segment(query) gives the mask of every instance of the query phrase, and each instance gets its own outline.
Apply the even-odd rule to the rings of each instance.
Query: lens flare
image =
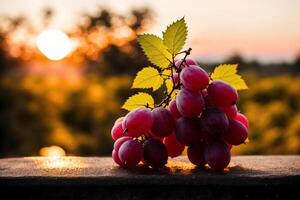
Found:
[[[53,157],[59,157],[64,156],[66,155],[65,151],[61,147],[54,145],[49,147],[44,147],[40,149],[39,154],[40,156]]]

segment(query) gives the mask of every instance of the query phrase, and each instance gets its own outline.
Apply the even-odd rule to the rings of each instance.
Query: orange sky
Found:
[[[189,28],[189,34],[187,46],[193,48],[192,57],[198,58],[204,61],[217,61],[235,52],[239,52],[248,59],[258,59],[264,62],[269,62],[292,61],[300,51],[300,0],[253,0],[249,1],[233,0],[228,0],[224,1],[218,0],[171,0],[173,1],[162,0],[85,0],[0,0],[0,12],[3,16],[5,14],[14,15],[23,14],[31,17],[36,24],[34,17],[38,15],[45,6],[49,6],[55,9],[56,17],[52,25],[53,27],[68,30],[76,21],[80,13],[96,11],[98,5],[111,8],[118,12],[125,13],[131,7],[149,6],[153,8],[155,12],[155,23],[150,31],[158,34],[171,22],[185,15]]]

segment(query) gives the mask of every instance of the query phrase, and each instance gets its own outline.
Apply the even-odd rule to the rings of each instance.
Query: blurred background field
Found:
[[[57,146],[53,151],[63,154],[71,155],[98,156],[111,154],[113,142],[110,135],[110,131],[115,119],[126,114],[121,108],[124,101],[138,91],[130,90],[133,77],[139,69],[149,65],[136,40],[136,33],[161,31],[168,23],[185,16],[190,30],[187,47],[193,47],[191,58],[195,59],[209,71],[220,63],[238,63],[240,72],[249,86],[249,90],[241,91],[238,107],[250,120],[249,144],[233,148],[234,154],[300,154],[300,12],[300,1],[285,1],[270,0],[263,3],[257,0],[245,6],[234,0],[218,4],[215,0],[209,3],[200,1],[193,7],[193,1],[185,2],[186,7],[181,9],[182,2],[174,0],[174,7],[170,8],[164,1],[128,1],[121,10],[120,1],[73,1],[38,1],[30,0],[31,8],[22,8],[24,1],[18,0],[9,1],[3,0],[0,4],[0,157],[39,155],[46,155],[48,150],[43,147]],[[40,34],[50,29],[61,30],[47,37],[42,37]],[[159,91],[155,96],[158,100],[163,92]],[[60,53],[53,46],[66,50]],[[236,17],[230,14],[231,9],[235,11]],[[251,13],[244,13],[243,11],[251,8]],[[211,11],[206,13],[196,7]],[[263,7],[269,7],[268,11],[263,12]],[[264,12],[269,12],[271,16],[266,16]],[[215,17],[209,17],[213,13]]]

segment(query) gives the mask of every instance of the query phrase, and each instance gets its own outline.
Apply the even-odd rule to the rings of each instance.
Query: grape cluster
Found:
[[[175,71],[170,77],[173,84],[173,88],[179,90],[175,99],[171,100],[170,93],[164,101],[165,105],[161,104],[153,108],[140,107],[130,112],[124,117],[119,118],[115,123],[111,131],[112,137],[115,141],[112,155],[113,159],[119,166],[132,168],[136,166],[141,162],[150,167],[155,169],[163,167],[167,163],[168,157],[174,158],[182,154],[187,145],[187,155],[191,163],[200,166],[208,165],[212,170],[219,170],[227,167],[230,162],[231,156],[230,151],[233,145],[239,145],[245,143],[248,136],[248,120],[243,114],[239,113],[236,104],[238,97],[237,91],[230,85],[224,81],[216,80],[211,80],[207,72],[204,70],[192,59],[184,59],[174,62],[171,67],[175,67]]]

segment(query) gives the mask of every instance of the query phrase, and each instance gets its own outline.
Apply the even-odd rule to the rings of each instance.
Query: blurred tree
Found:
[[[93,73],[95,72],[102,75],[109,75],[126,74],[132,75],[138,71],[138,70],[149,63],[143,54],[136,40],[136,35],[138,31],[143,31],[151,22],[152,17],[151,12],[148,8],[144,8],[136,10],[132,10],[129,14],[124,16],[114,13],[108,9],[102,8],[94,15],[85,15],[84,23],[80,24],[77,29],[70,33],[71,36],[79,42],[77,50],[73,55],[83,57],[83,61],[88,68],[85,71]]]
[[[93,154],[111,154],[112,142],[110,135],[110,129],[115,118],[125,113],[119,109],[128,95],[132,77],[139,69],[148,64],[136,40],[136,33],[146,28],[151,22],[151,11],[147,9],[132,10],[128,15],[119,15],[108,9],[101,8],[95,15],[85,15],[82,23],[68,34],[78,42],[77,50],[68,58],[68,62],[75,62],[81,75],[80,84],[72,83],[57,75],[53,78],[49,75],[32,74],[25,69],[30,69],[31,63],[24,59],[25,52],[21,51],[14,57],[11,50],[22,44],[11,43],[12,37],[21,29],[34,34],[39,33],[38,29],[32,29],[26,22],[25,18],[22,22],[21,18],[9,19],[0,36],[0,53],[1,73],[5,79],[0,79],[1,85],[0,90],[1,94],[7,94],[0,96],[0,141],[0,156],[25,155],[36,155],[41,147],[56,144],[66,149],[67,153],[80,155]],[[47,8],[43,11],[41,28],[47,28],[51,23],[53,13],[52,9]],[[25,43],[21,45],[27,45],[25,49],[34,52],[29,55],[30,60],[40,60],[40,65],[47,65],[49,61],[39,58],[34,47]],[[13,70],[13,61],[19,62],[21,67],[17,71]]]
[[[299,72],[300,72],[300,55],[298,55],[293,64],[293,67],[294,71]]]
[[[5,75],[8,71],[15,67],[19,64],[18,59],[12,57],[12,56],[8,51],[9,48],[8,45],[7,39],[12,30],[7,30],[6,28],[2,27],[0,27],[0,77]],[[15,19],[14,22],[15,23],[18,23]],[[10,26],[14,23],[13,22],[11,22]],[[3,19],[3,21],[8,21]],[[14,28],[16,27],[12,27],[10,28]]]
[[[243,65],[245,63],[244,60],[241,55],[237,54],[235,54],[231,56],[227,59],[226,60],[225,62],[228,63],[237,63],[241,65]]]

